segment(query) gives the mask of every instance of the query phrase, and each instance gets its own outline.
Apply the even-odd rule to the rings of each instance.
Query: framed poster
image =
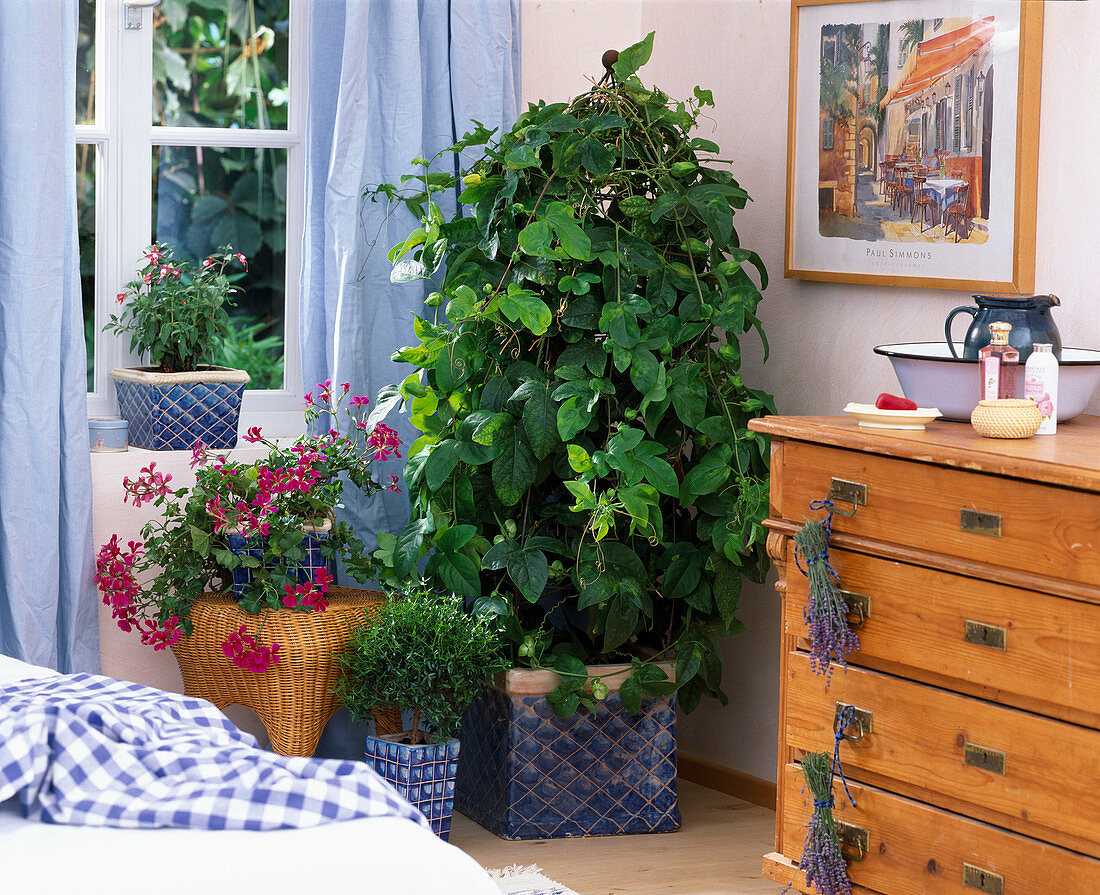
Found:
[[[810,280],[936,287],[988,292],[1032,292],[1034,288],[1036,199],[1043,0],[792,0],[786,214],[785,276]]]

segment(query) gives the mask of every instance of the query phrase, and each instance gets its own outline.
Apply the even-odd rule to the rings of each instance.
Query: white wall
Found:
[[[765,366],[752,336],[744,339],[746,380],[775,394],[781,414],[837,414],[849,400],[872,401],[880,391],[900,391],[887,360],[871,352],[874,345],[909,340],[942,340],[944,316],[952,307],[970,302],[967,293],[943,290],[823,284],[783,279],[784,217],[790,6],[783,0],[523,0],[523,99],[564,100],[586,88],[585,75],[600,76],[603,50],[624,47],[656,30],[653,57],[639,75],[675,97],[689,97],[695,84],[713,90],[716,108],[701,135],[716,141],[733,164],[732,172],[755,200],[734,219],[742,244],[759,252],[773,277],[760,311],[771,345],[771,358]],[[1100,3],[1052,2],[1046,4],[1041,125],[1036,292],[1057,294],[1063,302],[1054,315],[1066,345],[1100,349],[1100,320],[1093,286],[1100,277],[1100,168],[1085,159],[1100,140],[1100,109],[1093,94],[1100,81],[1100,55],[1091,50],[1089,35],[1100,32]],[[772,587],[746,587],[739,612],[749,631],[726,642],[724,687],[732,699],[728,708],[708,704],[684,720],[680,730],[680,749],[761,778],[775,780],[778,685],[779,600]],[[1089,412],[1100,413],[1100,395],[1096,395]]]

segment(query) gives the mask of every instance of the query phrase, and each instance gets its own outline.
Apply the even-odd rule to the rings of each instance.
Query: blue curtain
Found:
[[[391,361],[393,350],[413,342],[412,312],[422,310],[427,291],[417,285],[391,285],[387,250],[417,225],[404,211],[388,218],[385,203],[372,204],[363,197],[365,187],[398,182],[416,157],[429,158],[471,129],[474,118],[491,128],[508,128],[519,113],[520,31],[519,0],[321,0],[311,8],[309,62],[310,93],[308,131],[306,205],[300,327],[305,390],[327,379],[352,383],[355,393],[373,397],[381,386],[401,381],[413,368]],[[408,523],[407,495],[384,492],[365,502],[350,494],[342,515],[371,549],[378,531],[397,532]],[[328,723],[316,752],[317,756],[362,758],[364,725],[353,724],[343,710]],[[403,416],[390,419],[408,446],[418,434]],[[393,459],[375,475],[401,474],[403,461]]]
[[[301,344],[305,390],[327,379],[351,383],[355,393],[373,396],[381,386],[402,380],[413,368],[390,361],[393,350],[413,343],[412,312],[421,312],[427,291],[418,284],[391,285],[386,251],[418,225],[403,209],[389,217],[385,202],[374,204],[363,198],[365,187],[397,181],[412,170],[411,159],[430,157],[472,128],[474,118],[490,128],[508,128],[519,112],[520,22],[518,0],[328,0],[313,7],[310,22],[309,74],[310,82],[304,260],[301,287]],[[350,495],[344,517],[369,547],[378,531],[397,532],[407,524],[409,512],[405,494],[383,493],[364,503]],[[407,445],[419,434],[395,412],[391,421]],[[375,475],[400,474],[404,461],[393,459]]]
[[[78,20],[76,0],[3,0],[0,4],[0,653],[62,671],[99,671],[96,595],[92,582],[91,481],[86,402],[85,353],[80,291],[76,212],[75,73]]]

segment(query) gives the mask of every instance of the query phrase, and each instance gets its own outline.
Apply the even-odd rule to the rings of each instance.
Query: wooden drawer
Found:
[[[787,655],[786,740],[789,747],[813,752],[831,748],[837,702],[850,704],[870,713],[870,729],[858,743],[844,741],[839,752],[846,775],[1038,838],[1100,857],[1100,732],[852,666],[836,670],[826,691],[824,678],[813,673],[806,653],[792,652]],[[1002,768],[995,769],[998,753]]]
[[[833,532],[943,556],[1096,587],[1100,580],[1100,494],[946,468],[929,464],[799,442],[787,442],[783,452],[783,469],[778,496],[782,517],[797,524],[810,513],[810,502],[828,495],[832,478],[866,485],[866,503],[852,516],[833,515]],[[991,514],[999,518],[998,536],[963,530],[963,512]]]
[[[1001,585],[931,569],[834,549],[830,559],[840,578],[840,588],[868,599],[870,612],[859,631],[861,649],[850,661],[964,692],[1100,728],[1100,606]],[[808,596],[808,580],[792,560],[786,564],[787,592],[784,623],[787,633],[802,637],[805,631],[803,612]]]
[[[1067,851],[865,785],[850,785],[857,807],[850,806],[838,781],[833,787],[837,804],[833,812],[840,821],[867,830],[869,847],[862,860],[848,862],[849,878],[856,884],[883,895],[975,895],[982,890],[964,882],[964,865],[986,872],[987,892],[1000,892],[1004,895],[1090,895],[1100,891],[1100,862],[1074,852]],[[765,857],[764,874],[783,883],[794,877],[796,890],[809,893],[801,874],[793,872],[792,864],[800,858],[812,805],[797,764],[788,764],[782,770],[779,827],[784,854]],[[991,874],[1001,878],[1000,890]]]

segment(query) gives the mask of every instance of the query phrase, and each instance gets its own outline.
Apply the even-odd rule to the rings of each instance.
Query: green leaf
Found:
[[[593,470],[593,465],[589,453],[581,446],[574,444],[567,445],[567,456],[570,467],[577,473],[583,475]]]
[[[645,475],[648,482],[660,492],[668,496],[679,496],[680,486],[675,472],[669,463],[662,458],[650,456],[638,458],[639,462],[645,467],[646,471]]]
[[[650,392],[658,382],[660,363],[652,352],[646,349],[636,348],[633,353],[630,374],[631,380],[637,390],[644,395]]]
[[[714,492],[729,479],[732,469],[730,465],[734,453],[730,444],[717,444],[704,455],[686,473],[680,489],[680,502],[686,506],[692,504],[696,497]]]
[[[424,544],[425,534],[433,528],[434,520],[428,516],[412,520],[398,536],[394,551],[394,570],[396,575],[403,580],[409,578],[415,568]]]
[[[621,51],[616,62],[612,66],[615,77],[618,81],[625,81],[637,72],[639,68],[646,64],[651,57],[654,32],[651,31],[644,39]]]
[[[199,555],[204,557],[208,555],[210,544],[210,538],[209,533],[191,524],[190,529],[190,533],[192,545],[195,550]]]
[[[531,255],[545,256],[550,248],[553,238],[553,232],[549,223],[544,220],[535,220],[520,231],[518,242],[519,248]]]
[[[458,445],[456,441],[449,439],[436,445],[431,451],[424,465],[423,471],[426,484],[431,491],[437,491],[449,477],[455,468],[459,460],[457,452]]]
[[[587,407],[588,402],[580,397],[576,396],[566,399],[558,409],[557,418],[557,425],[558,433],[562,441],[568,442],[577,434],[586,428],[592,420],[592,414]]]
[[[521,429],[515,429],[515,439],[505,443],[500,455],[492,463],[492,477],[494,488],[499,499],[506,506],[511,506],[517,503],[526,491],[534,482],[537,469],[537,461]]]
[[[472,436],[472,441],[477,444],[485,446],[495,445],[507,441],[511,436],[511,431],[514,426],[514,419],[510,413],[503,411],[493,413],[476,424]]]
[[[565,202],[550,202],[544,218],[551,224],[561,243],[562,247],[570,257],[579,260],[589,260],[591,256],[591,241],[588,235],[579,225],[573,217],[573,208]]]
[[[641,339],[641,333],[636,314],[632,309],[623,304],[613,303],[605,306],[599,325],[601,331],[607,333],[618,346],[625,349],[633,349]]]
[[[693,551],[682,553],[674,558],[665,572],[662,592],[671,599],[683,599],[693,592],[699,585],[701,579],[702,569],[701,561],[697,553]]]
[[[499,307],[508,319],[514,322],[518,320],[535,335],[542,335],[549,327],[554,315],[543,300],[533,293],[527,291],[511,283],[507,292],[498,296]]]
[[[418,260],[410,259],[403,259],[395,264],[391,270],[390,281],[395,284],[407,283],[427,279],[431,273],[427,266]]]
[[[536,549],[526,549],[510,554],[506,561],[507,574],[517,586],[523,596],[530,602],[536,602],[545,588],[548,578],[548,562],[544,552]]]
[[[495,570],[505,568],[510,557],[520,552],[521,548],[516,540],[506,539],[497,542],[486,552],[482,559],[482,568],[489,570]]]
[[[601,142],[595,138],[587,137],[577,147],[577,158],[582,166],[591,174],[597,176],[603,176],[609,174],[615,167],[616,159],[610,150]]]
[[[700,369],[698,365],[681,363],[672,369],[669,375],[668,392],[673,408],[680,419],[687,425],[693,427],[699,424],[705,416],[707,400],[707,391],[700,379]]]
[[[635,677],[632,675],[624,680],[619,689],[619,698],[624,708],[629,712],[633,714],[640,714],[642,709],[643,694]]]
[[[603,652],[609,652],[616,649],[626,642],[635,632],[637,628],[640,614],[638,609],[630,600],[620,593],[613,598],[609,604],[604,623],[604,631]]]
[[[469,542],[476,532],[476,526],[469,524],[461,524],[446,528],[437,533],[433,541],[435,547],[443,551],[454,552],[459,550]]]
[[[523,426],[533,453],[538,460],[542,460],[550,454],[559,442],[557,427],[557,406],[551,397],[549,391],[545,386],[538,387],[525,403],[522,418]]]
[[[513,388],[504,376],[497,375],[490,378],[485,384],[481,392],[480,409],[494,413],[503,410],[508,399],[512,395]]]
[[[579,511],[589,511],[595,508],[597,504],[594,494],[589,484],[579,481],[564,481],[564,485],[576,499],[576,506]]]
[[[716,570],[714,582],[714,595],[716,606],[723,620],[733,621],[741,593],[742,581],[740,571],[728,560],[723,557],[716,560]]]
[[[437,554],[439,558],[436,571],[443,583],[450,591],[465,597],[478,597],[482,595],[480,576],[476,565],[468,556],[458,553],[442,552]]]

